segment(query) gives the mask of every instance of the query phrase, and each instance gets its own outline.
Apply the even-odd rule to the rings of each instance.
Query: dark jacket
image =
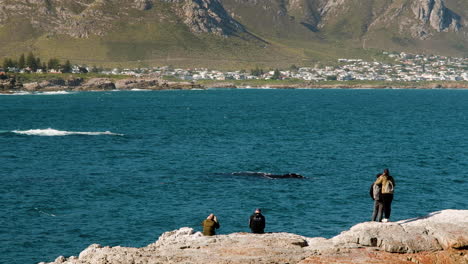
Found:
[[[216,235],[215,230],[216,229],[220,227],[219,223],[209,219],[205,219],[201,224],[203,227],[203,235],[207,236],[211,236]]]
[[[266,225],[265,221],[265,217],[260,213],[253,213],[255,214],[251,215],[249,222],[249,226],[253,234],[254,233],[264,233],[265,225]]]

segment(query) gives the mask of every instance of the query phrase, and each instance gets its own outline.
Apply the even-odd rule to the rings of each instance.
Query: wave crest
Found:
[[[101,132],[89,132],[67,131],[63,131],[50,128],[46,128],[48,129],[42,129],[20,130],[13,130],[12,133],[20,134],[24,135],[41,136],[59,136],[78,135],[106,135],[123,136],[123,134],[113,133],[109,131]]]
[[[63,91],[47,91],[38,93],[36,94],[40,95],[60,95],[69,94],[73,94],[73,92]]]

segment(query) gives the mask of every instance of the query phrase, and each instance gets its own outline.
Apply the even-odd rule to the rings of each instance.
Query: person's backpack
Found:
[[[382,190],[381,185],[373,184],[372,188],[373,190],[373,199],[377,201],[381,200],[381,198]]]
[[[385,188],[388,194],[389,193],[393,193],[394,191],[394,186],[392,181],[390,180],[389,179],[386,183],[386,188]]]

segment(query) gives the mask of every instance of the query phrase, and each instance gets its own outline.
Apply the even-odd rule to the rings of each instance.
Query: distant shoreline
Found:
[[[121,91],[144,90],[179,90],[230,89],[339,89],[461,89],[468,89],[468,81],[441,81],[419,82],[394,82],[372,81],[338,81],[316,82],[303,82],[295,80],[258,80],[236,81],[210,81],[204,80],[195,82],[177,81],[169,81],[159,78],[152,77],[128,78],[123,78],[101,77],[85,79],[78,76],[69,75],[62,78],[54,76],[52,78],[22,83],[17,81],[13,85],[9,85],[9,82],[4,82],[0,87],[0,94],[53,92],[104,91],[116,90]]]
[[[210,86],[204,88],[207,89],[224,89],[222,88],[231,89],[292,89],[290,90],[297,89],[347,89],[351,90],[355,89],[358,90],[367,89],[371,90],[372,89],[405,89],[410,90],[414,89],[427,90],[439,90],[437,89],[444,90],[444,89],[451,90],[463,90],[468,89],[468,86],[464,87],[454,87],[450,86],[444,87],[414,86],[369,86],[365,85],[361,86],[357,85],[327,85],[305,86],[290,86],[286,85],[284,86],[278,85],[273,86],[232,86],[228,87]]]
[[[392,82],[370,81],[336,81],[312,83],[311,82],[295,83],[289,83],[286,81],[275,81],[270,83],[266,82],[261,84],[255,83],[250,84],[245,82],[216,82],[206,83],[200,82],[207,88],[240,88],[244,89],[251,88],[260,88],[283,89],[468,89],[468,82],[464,81],[448,81],[440,82],[442,81],[420,82]]]

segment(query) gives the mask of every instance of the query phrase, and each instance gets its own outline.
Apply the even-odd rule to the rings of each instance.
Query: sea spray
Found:
[[[49,128],[45,129],[41,129],[19,130],[14,130],[11,132],[18,134],[34,136],[59,136],[80,135],[93,135],[91,136],[104,135],[123,136],[123,134],[114,133],[109,131],[99,132],[87,132],[69,131],[65,131]]]

